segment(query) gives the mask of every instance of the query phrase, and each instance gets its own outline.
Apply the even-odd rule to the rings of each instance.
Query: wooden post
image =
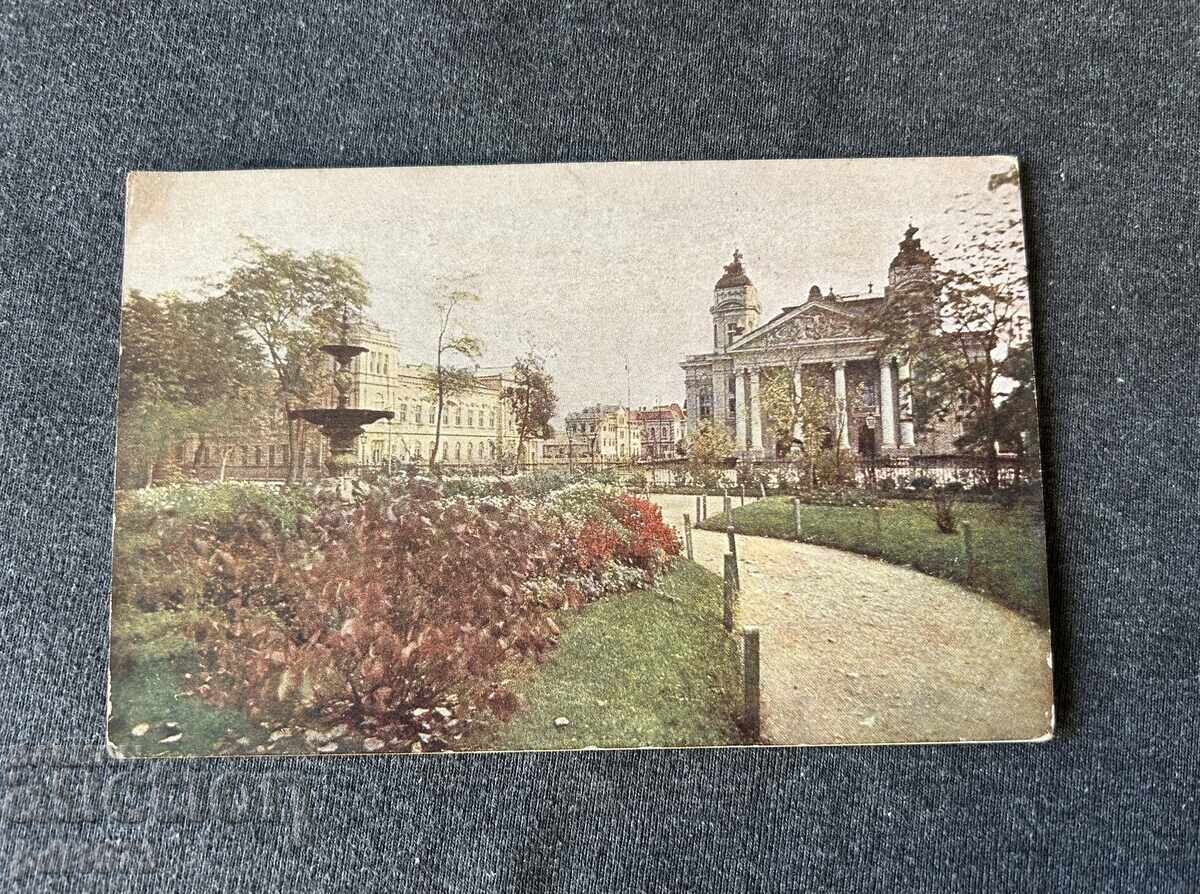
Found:
[[[740,573],[738,565],[738,560],[734,526],[731,525],[727,527],[727,535],[730,555],[733,563],[733,578],[737,589],[740,593]]]
[[[760,687],[760,633],[758,627],[744,627],[742,631],[743,637],[743,648],[744,708],[743,721],[746,734],[755,742],[761,740]]]
[[[761,498],[765,500],[766,494],[765,481],[760,481],[760,492]]]
[[[740,506],[744,507],[746,495],[745,490],[745,484],[743,483],[740,487]]]
[[[702,516],[703,520],[706,520],[708,516],[707,511],[707,494],[703,494],[701,498],[701,502]]]
[[[800,503],[800,498],[794,497],[792,502],[793,516],[794,536],[797,541],[801,540],[802,534]]]
[[[881,509],[876,505],[873,509],[873,519],[874,535],[876,547],[876,555],[881,557],[883,552],[882,545]]]
[[[687,558],[694,561],[692,529],[691,522],[689,514],[684,513],[683,517],[684,523],[684,528],[686,551]]]
[[[974,556],[972,527],[971,523],[963,520],[962,525],[964,556],[966,564],[966,575],[968,580],[972,579],[974,575]]]
[[[695,499],[695,515],[696,523],[698,524],[703,521],[703,517],[701,513],[701,498],[698,494]]]
[[[733,606],[736,595],[736,561],[733,556],[725,553],[724,560],[723,593],[723,624],[726,632],[732,632],[733,624]]]

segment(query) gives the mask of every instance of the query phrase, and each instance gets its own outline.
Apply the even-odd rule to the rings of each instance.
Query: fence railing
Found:
[[[439,463],[437,473],[446,477],[509,477],[515,474],[546,473],[609,474],[655,491],[692,488],[702,485],[733,488],[749,479],[757,489],[762,482],[771,490],[791,490],[807,481],[809,470],[805,462],[769,459],[749,461],[737,466],[717,466],[698,469],[681,459],[632,464],[619,462],[527,463],[503,466],[492,463]],[[855,483],[866,488],[890,481],[897,488],[909,486],[945,486],[956,482],[968,489],[989,484],[989,468],[983,457],[952,455],[856,457],[853,466]],[[1003,455],[996,463],[997,484],[1001,487],[1040,479],[1040,465],[1034,460]],[[285,481],[289,469],[284,465],[246,465],[229,463],[223,469],[226,480]],[[428,464],[392,461],[355,466],[352,473],[363,476],[429,472]],[[222,467],[214,464],[186,469],[187,477],[209,481],[220,478]],[[317,480],[325,475],[322,467],[306,466],[300,480]]]

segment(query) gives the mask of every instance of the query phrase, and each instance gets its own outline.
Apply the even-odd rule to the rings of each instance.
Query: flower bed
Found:
[[[506,718],[518,704],[503,682],[503,668],[511,661],[541,661],[560,635],[552,613],[652,582],[680,551],[678,540],[653,504],[594,485],[574,484],[545,493],[447,497],[439,485],[419,479],[374,485],[357,505],[347,507],[322,490],[273,493],[248,485],[224,485],[124,497],[118,508],[116,567],[114,573],[114,652],[130,662],[139,647],[154,648],[126,635],[161,627],[163,618],[178,619],[186,630],[171,629],[169,643],[194,642],[200,665],[190,691],[214,705],[238,709],[276,731],[272,750],[433,750],[452,748],[470,726],[493,715]],[[160,624],[143,623],[154,612]]]

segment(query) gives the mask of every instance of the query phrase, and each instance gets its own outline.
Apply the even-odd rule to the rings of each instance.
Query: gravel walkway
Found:
[[[823,547],[768,538],[738,536],[742,589],[737,624],[761,627],[763,738],[772,744],[838,744],[1037,739],[1052,730],[1052,684],[1049,633],[1022,616],[956,584],[861,555]],[[720,575],[727,542],[725,533],[694,531],[695,560]],[[682,531],[682,513],[694,513],[694,496],[653,495],[666,520]],[[710,516],[720,511],[720,498],[709,498]]]

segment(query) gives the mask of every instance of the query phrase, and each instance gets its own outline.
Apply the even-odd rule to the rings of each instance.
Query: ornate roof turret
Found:
[[[905,232],[905,238],[899,244],[900,251],[892,261],[889,270],[899,267],[931,267],[934,260],[932,256],[921,247],[921,239],[914,238],[919,229],[911,224]]]
[[[742,262],[743,255],[735,248],[732,264],[724,265],[724,273],[715,285],[716,289],[732,288],[752,285],[751,281],[745,272]]]
[[[918,290],[927,291],[931,286],[934,257],[922,248],[920,239],[914,238],[919,229],[911,224],[906,231],[904,240],[899,243],[900,250],[890,264],[888,272],[888,287],[885,291],[886,295],[897,289],[904,291]]]

